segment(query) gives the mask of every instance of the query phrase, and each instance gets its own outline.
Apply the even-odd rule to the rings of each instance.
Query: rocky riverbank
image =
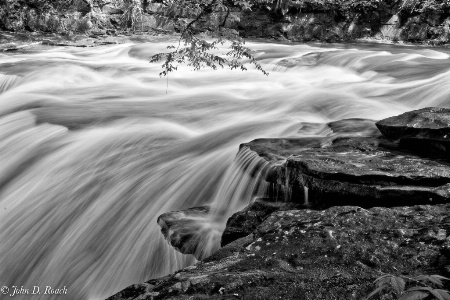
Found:
[[[234,214],[228,221],[222,237],[222,248],[211,256],[192,266],[165,277],[134,285],[109,298],[109,300],[142,299],[363,299],[374,289],[373,280],[384,274],[415,276],[421,274],[450,275],[450,168],[447,156],[450,125],[450,109],[426,108],[380,121],[354,119],[322,124],[303,124],[300,129],[314,133],[314,137],[303,139],[260,139],[241,145],[240,151],[252,151],[271,166],[264,179],[270,183],[265,198],[256,200],[243,210]],[[170,243],[185,253],[198,253],[195,242],[189,238],[195,235],[195,228],[192,224],[196,218],[205,219],[208,214],[209,208],[196,208],[182,212],[163,214],[158,221]],[[185,228],[194,228],[190,233]]]
[[[374,41],[420,43],[439,45],[448,43],[450,38],[450,5],[445,1],[435,0],[429,1],[391,0],[369,1],[360,0],[340,1],[328,0],[322,1],[314,0],[292,1],[261,1],[254,5],[251,10],[242,10],[236,6],[228,10],[213,12],[201,18],[197,26],[198,31],[210,32],[222,29],[238,31],[241,36],[248,38],[267,38],[297,42],[318,41],[323,42]],[[117,0],[110,1],[100,0],[57,1],[41,0],[2,0],[0,7],[0,29],[7,31],[30,33],[56,33],[69,38],[81,34],[92,38],[119,35],[130,30],[134,32],[178,32],[181,25],[192,21],[195,15],[185,9],[175,9],[163,1]]]

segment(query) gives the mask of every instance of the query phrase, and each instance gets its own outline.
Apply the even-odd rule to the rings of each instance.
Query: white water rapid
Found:
[[[67,287],[68,294],[60,297],[44,295],[18,295],[13,299],[104,299],[129,285],[167,274],[194,262],[192,256],[182,255],[171,248],[164,239],[156,222],[157,217],[164,212],[213,203],[214,211],[222,215],[222,228],[226,218],[250,202],[255,182],[239,173],[239,166],[232,165],[240,143],[263,137],[298,137],[301,122],[326,122],[347,118],[381,119],[414,109],[430,106],[450,107],[450,62],[447,50],[388,46],[320,46],[250,43],[263,67],[271,74],[267,77],[250,68],[247,72],[225,70],[192,72],[187,67],[170,75],[167,88],[165,78],[159,78],[160,64],[150,64],[147,59],[154,53],[165,50],[167,43],[146,43],[80,48],[57,47],[0,55],[0,285],[30,289],[34,286],[58,288]],[[243,158],[250,167],[252,158]]]

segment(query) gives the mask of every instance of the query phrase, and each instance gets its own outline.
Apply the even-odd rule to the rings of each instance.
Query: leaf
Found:
[[[414,278],[414,279],[419,281],[426,282],[430,282],[440,287],[444,286],[443,285],[442,280],[450,280],[450,279],[443,276],[437,275],[420,275]]]
[[[449,295],[448,291],[440,289],[433,289],[429,292],[439,300],[450,300],[450,293]]]
[[[450,278],[445,277],[440,275],[430,275],[430,277],[442,280],[450,280]]]
[[[381,285],[369,294],[366,299],[367,300],[371,298],[380,292],[387,287],[389,286],[386,285]]]
[[[392,276],[391,279],[391,285],[393,288],[397,293],[397,294],[401,294],[404,291],[405,287],[405,282],[403,278],[399,277]]]
[[[404,294],[397,300],[419,300],[427,298],[429,294],[424,292],[418,291],[415,291]]]
[[[443,285],[442,281],[438,278],[432,277],[433,276],[428,276],[428,280],[436,285],[440,287],[444,286]]]
[[[442,286],[442,283],[440,279],[431,277],[432,276],[426,275],[420,275],[414,278],[414,279],[418,281],[423,282],[425,285],[427,281],[435,284],[439,286]]]
[[[429,292],[433,289],[429,287],[425,287],[415,286],[417,287],[408,288],[410,289],[406,290],[406,292],[415,291],[424,291]]]

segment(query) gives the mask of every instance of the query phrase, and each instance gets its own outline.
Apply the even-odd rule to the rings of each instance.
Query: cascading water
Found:
[[[161,213],[207,204],[213,205],[211,223],[215,222],[218,236],[228,216],[248,203],[257,192],[259,182],[242,173],[243,168],[250,173],[265,169],[244,151],[233,164],[239,144],[260,137],[300,137],[307,133],[298,130],[303,122],[324,122],[353,117],[379,119],[426,106],[449,106],[450,61],[445,50],[383,46],[378,49],[356,46],[352,48],[254,43],[249,45],[270,75],[266,77],[257,71],[240,72],[227,70],[191,72],[186,67],[170,75],[167,88],[165,78],[159,78],[160,64],[148,64],[148,57],[165,49],[168,43],[155,43],[106,46],[91,49],[49,48],[0,56],[0,274],[0,285],[24,287],[31,290],[33,286],[59,288],[67,287],[68,294],[60,297],[66,299],[103,299],[129,285],[171,272],[194,262],[194,258],[176,252],[164,240],[156,221]],[[58,296],[34,295],[32,299],[52,299]],[[210,252],[217,248],[217,238],[211,238]],[[30,299],[29,295],[18,295],[16,299]]]

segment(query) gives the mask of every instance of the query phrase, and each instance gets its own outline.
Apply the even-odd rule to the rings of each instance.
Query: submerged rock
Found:
[[[376,125],[385,137],[391,139],[400,140],[402,145],[413,150],[418,150],[422,152],[439,151],[450,153],[450,109],[430,107],[418,110],[407,112],[398,116],[391,117],[377,122]]]
[[[136,299],[312,299],[363,299],[374,289],[373,280],[385,273],[400,275],[437,274],[448,276],[450,269],[450,257],[447,250],[450,244],[450,205],[444,205],[365,209],[355,206],[334,207],[324,210],[291,210],[274,212],[250,235],[229,244],[204,261],[168,276],[132,286],[107,299],[109,300]]]

